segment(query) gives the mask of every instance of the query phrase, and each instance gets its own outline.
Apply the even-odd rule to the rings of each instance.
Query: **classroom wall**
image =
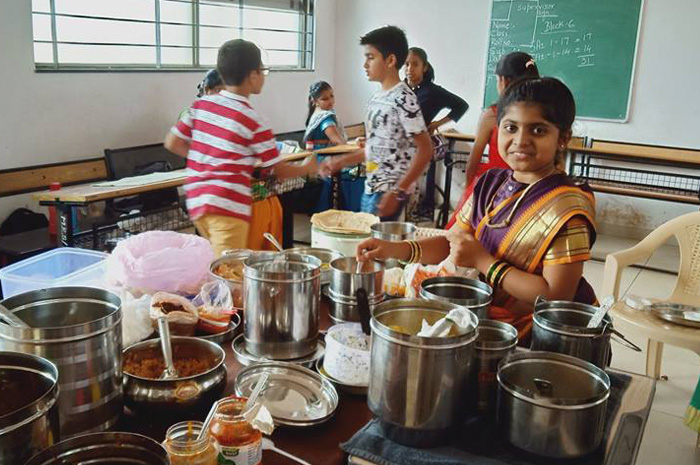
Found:
[[[485,65],[491,2],[486,0],[439,0],[428,3],[418,0],[342,0],[338,3],[335,51],[336,99],[341,118],[349,122],[362,121],[365,103],[377,85],[367,82],[362,66],[362,49],[358,44],[359,36],[372,29],[387,24],[394,24],[406,29],[410,45],[425,48],[436,71],[436,82],[463,97],[470,105],[470,109],[456,127],[463,132],[474,134],[483,97]],[[623,124],[588,121],[577,121],[575,128],[577,135],[632,142],[700,148],[700,132],[696,128],[696,109],[700,101],[700,87],[696,83],[700,70],[700,61],[696,49],[700,36],[696,18],[700,17],[700,2],[693,0],[645,0],[629,122]],[[598,194],[599,222],[602,230],[639,237],[669,219],[690,211],[697,211],[697,207],[657,201],[627,198]],[[454,188],[461,193],[461,184]],[[462,181],[457,173],[456,182]]]
[[[0,1],[0,163],[0,170],[11,168],[102,156],[104,149],[155,143],[161,141],[178,114],[191,103],[204,73],[197,72],[55,73],[35,73],[33,69],[31,18],[31,2],[27,0]],[[336,0],[318,0],[317,5],[316,65],[315,72],[272,72],[268,77],[263,93],[252,98],[254,104],[270,121],[276,133],[303,129],[309,83],[317,79],[334,80]],[[37,208],[28,195],[0,198],[0,222],[15,208],[22,206]]]

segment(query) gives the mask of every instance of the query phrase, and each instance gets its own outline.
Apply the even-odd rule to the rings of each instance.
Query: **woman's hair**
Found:
[[[539,71],[532,56],[524,52],[512,52],[503,56],[496,65],[495,74],[509,80],[517,79],[523,77],[528,77],[535,78],[539,77]]]
[[[331,85],[325,81],[320,80],[315,82],[311,85],[309,89],[308,102],[308,112],[305,124],[305,128],[307,126],[313,113],[315,109],[315,100],[319,98],[323,92],[327,90],[332,89]]]
[[[509,106],[516,103],[523,103],[537,105],[540,109],[544,119],[556,126],[563,133],[570,132],[576,113],[575,101],[573,95],[567,86],[558,79],[550,77],[540,78],[522,78],[511,83],[504,91],[497,104],[497,120],[499,125]]]
[[[431,82],[433,81],[435,76],[434,69],[432,65],[428,60],[427,54],[424,49],[417,47],[410,47],[409,50],[409,54],[412,53],[419,57],[419,59],[428,67],[424,74],[423,79],[424,81]]]
[[[209,91],[215,87],[223,85],[223,82],[217,70],[215,69],[210,69],[205,75],[202,81],[197,87],[198,90],[197,97],[201,97]]]

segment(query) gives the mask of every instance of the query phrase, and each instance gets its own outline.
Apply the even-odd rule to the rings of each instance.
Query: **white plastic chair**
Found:
[[[694,212],[676,218],[661,225],[636,245],[631,248],[607,255],[605,265],[602,295],[612,295],[619,300],[619,289],[623,269],[648,257],[672,236],[677,239],[680,250],[680,265],[675,288],[667,302],[697,306],[700,306],[700,212]],[[619,301],[610,311],[614,318],[632,326],[635,330],[648,338],[646,365],[646,375],[656,379],[660,377],[661,363],[664,343],[692,350],[700,356],[700,329],[676,325],[659,319],[651,313],[634,309]]]

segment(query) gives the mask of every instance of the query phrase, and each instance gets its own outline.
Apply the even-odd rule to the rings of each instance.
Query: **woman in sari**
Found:
[[[505,90],[498,103],[497,111],[499,151],[510,168],[488,170],[478,181],[471,196],[459,212],[456,223],[445,236],[414,241],[394,242],[370,239],[358,245],[358,259],[363,260],[394,258],[409,262],[438,263],[449,256],[455,265],[476,268],[494,289],[494,298],[489,317],[507,322],[517,327],[522,342],[529,340],[534,302],[538,295],[550,300],[570,300],[587,303],[595,303],[594,291],[582,276],[584,262],[590,258],[590,250],[595,239],[594,214],[594,200],[591,190],[585,185],[580,185],[556,168],[556,160],[562,155],[571,136],[571,128],[575,115],[575,104],[572,94],[564,84],[553,77],[517,80]]]

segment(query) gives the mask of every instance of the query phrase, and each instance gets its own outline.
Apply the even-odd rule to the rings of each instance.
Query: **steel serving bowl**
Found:
[[[330,263],[337,258],[341,258],[344,256],[340,252],[325,248],[311,247],[299,247],[285,250],[285,252],[295,253],[309,255],[313,256],[321,260],[321,284],[324,285],[330,283],[331,277],[331,272]]]
[[[389,241],[400,241],[413,239],[417,230],[415,224],[407,222],[395,222],[386,222],[376,223],[371,226],[371,237]]]
[[[218,399],[226,385],[227,375],[224,350],[216,343],[196,337],[172,337],[173,358],[193,358],[200,359],[205,357],[211,359],[211,367],[203,373],[197,375],[169,380],[154,379],[137,376],[124,371],[123,376],[124,397],[125,403],[129,408],[139,411],[154,411],[166,413],[182,413],[208,409],[214,401]],[[147,358],[162,358],[160,339],[151,339],[133,345],[124,350],[123,357],[125,361],[132,356],[139,360]]]

